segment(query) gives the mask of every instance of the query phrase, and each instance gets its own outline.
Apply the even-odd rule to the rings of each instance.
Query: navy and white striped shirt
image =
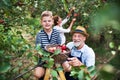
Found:
[[[50,34],[50,38],[49,40],[49,36],[44,30],[40,30],[37,35],[36,38],[36,45],[40,44],[43,49],[44,49],[45,46],[49,44],[61,44],[61,40],[59,32],[55,29],[53,29],[51,35]]]

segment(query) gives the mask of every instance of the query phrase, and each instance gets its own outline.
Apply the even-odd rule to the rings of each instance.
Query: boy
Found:
[[[36,45],[40,44],[42,49],[44,49],[45,46],[49,44],[61,44],[61,39],[58,31],[52,28],[54,20],[53,19],[52,12],[50,11],[44,11],[43,13],[42,11],[41,18],[41,24],[43,28],[43,29],[39,31],[36,37]],[[35,74],[34,72],[35,78],[36,76],[39,80],[43,80],[43,77],[45,73],[45,68],[41,67],[43,66],[38,66],[35,70]],[[40,78],[42,79],[39,79]]]

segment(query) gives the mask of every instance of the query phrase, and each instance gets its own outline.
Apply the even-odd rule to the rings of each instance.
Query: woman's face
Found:
[[[53,18],[50,16],[44,16],[41,21],[41,25],[42,25],[44,29],[48,30],[52,28],[53,24]]]
[[[61,24],[62,22],[62,18],[59,17],[58,22],[58,24]]]
[[[74,43],[74,46],[78,47],[82,45],[82,43],[83,45],[86,39],[86,37],[80,33],[74,33],[72,38]]]

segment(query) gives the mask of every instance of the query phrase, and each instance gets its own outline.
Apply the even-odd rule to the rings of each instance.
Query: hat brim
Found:
[[[89,34],[84,32],[81,30],[76,30],[71,33],[80,33],[87,37],[89,37]]]

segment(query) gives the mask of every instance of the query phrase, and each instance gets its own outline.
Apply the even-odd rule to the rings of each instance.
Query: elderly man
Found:
[[[62,65],[64,69],[66,72],[66,79],[69,80],[77,80],[79,79],[75,79],[69,76],[71,68],[71,66],[77,66],[86,65],[88,67],[96,65],[95,64],[95,54],[92,48],[91,48],[85,44],[85,42],[89,35],[84,27],[80,26],[79,25],[73,33],[72,40],[74,41],[69,43],[66,45],[70,50],[71,48],[71,53],[69,57],[71,58],[68,58],[68,61],[64,62]]]

